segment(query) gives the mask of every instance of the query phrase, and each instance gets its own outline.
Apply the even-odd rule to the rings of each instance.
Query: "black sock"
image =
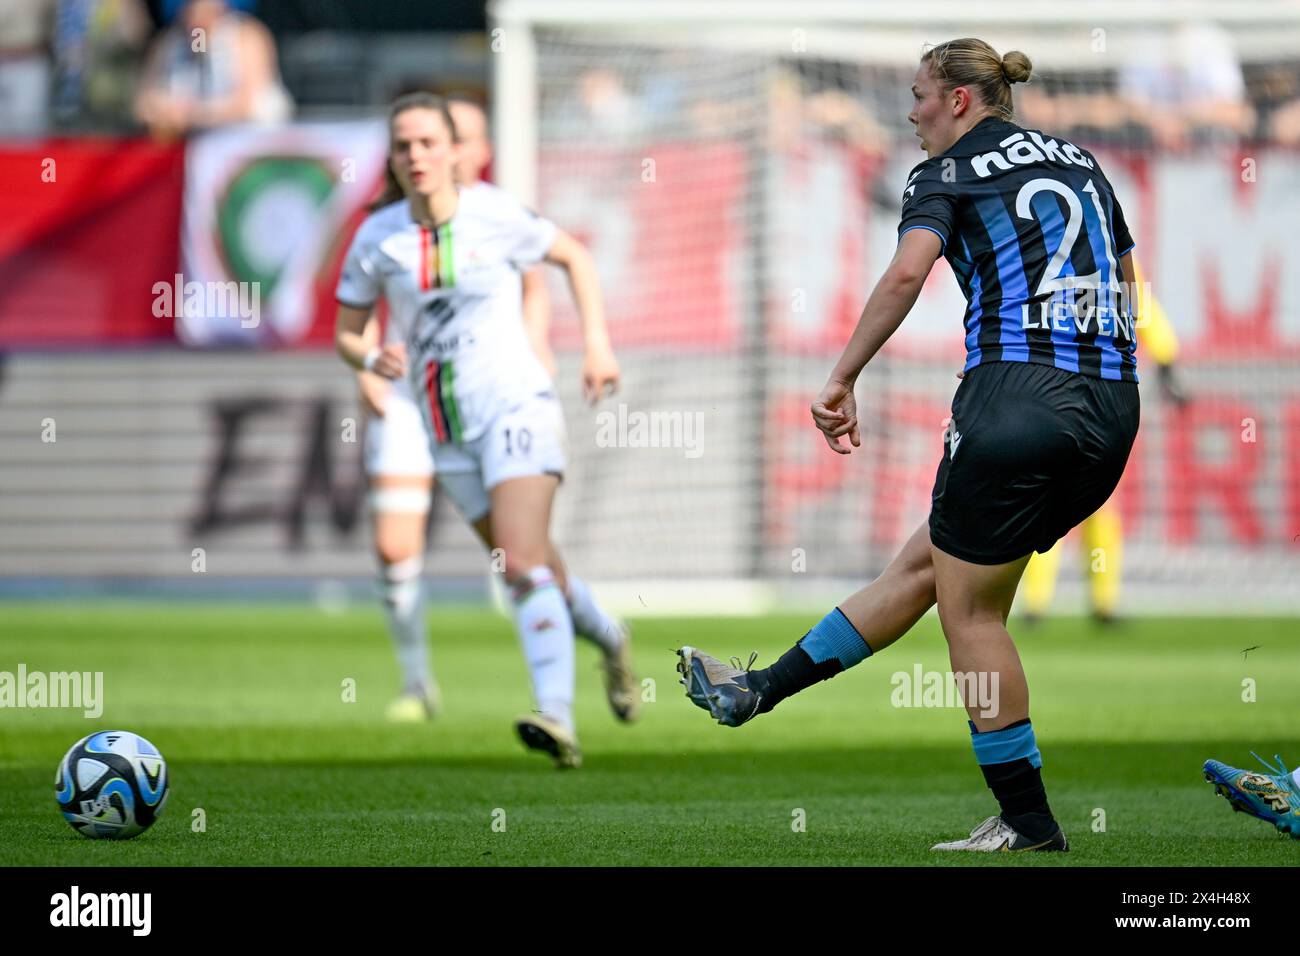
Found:
[[[1047,840],[1058,827],[1048,804],[1041,776],[1041,768],[1032,766],[1026,757],[1003,763],[980,765],[986,780],[1000,806],[1002,819],[1030,841]]]
[[[842,663],[835,657],[816,664],[803,648],[803,638],[769,667],[749,672],[749,686],[763,697],[757,712],[762,713],[769,712],[782,700],[814,684],[832,677],[844,670]]]

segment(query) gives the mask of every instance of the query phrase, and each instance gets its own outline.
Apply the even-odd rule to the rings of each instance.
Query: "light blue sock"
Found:
[[[838,607],[830,612],[801,639],[799,644],[815,665],[836,658],[845,671],[869,657],[872,651],[855,627]]]
[[[1026,757],[1032,767],[1041,768],[1042,762],[1041,755],[1036,745],[1035,737],[1030,720],[1026,718],[1005,728],[980,733],[973,722],[968,721],[972,736],[972,742],[977,761],[981,765],[1006,763]]]

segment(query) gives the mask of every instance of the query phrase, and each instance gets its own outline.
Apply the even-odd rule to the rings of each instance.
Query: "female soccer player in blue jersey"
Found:
[[[836,674],[896,641],[936,602],[954,673],[984,678],[977,685],[998,688],[993,707],[966,700],[975,756],[1001,809],[962,840],[936,845],[935,850],[1067,850],[1069,843],[1049,810],[1029,710],[1027,680],[1005,621],[1029,555],[1043,551],[1107,501],[1122,474],[1140,422],[1132,312],[1122,283],[1133,274],[1131,238],[1118,201],[1094,156],[1072,144],[1013,124],[1011,84],[1030,78],[1030,59],[1017,51],[1001,56],[982,40],[966,38],[943,43],[923,54],[913,85],[912,123],[929,158],[913,169],[905,185],[897,252],[867,302],[856,330],[810,411],[831,449],[845,455],[861,444],[854,389],[859,374],[908,314],[938,256],[946,257],[968,300],[964,320],[967,357],[932,494],[930,517],[877,580],[844,601],[766,670],[741,670],[688,646],[679,649],[679,667],[689,698],[727,726],[738,726],[798,691]]]

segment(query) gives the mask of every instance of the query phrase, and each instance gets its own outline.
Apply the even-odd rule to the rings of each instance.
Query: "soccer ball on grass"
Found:
[[[63,758],[56,773],[56,799],[65,818],[73,828],[88,838],[128,839],[149,828],[162,813],[169,793],[169,783],[166,764],[160,752],[144,738],[126,731],[102,731],[90,735],[75,743]]]

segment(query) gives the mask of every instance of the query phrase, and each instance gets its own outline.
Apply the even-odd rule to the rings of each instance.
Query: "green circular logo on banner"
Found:
[[[303,247],[303,240],[318,230],[321,209],[336,187],[335,179],[328,167],[317,158],[275,156],[254,159],[233,177],[218,204],[216,223],[218,246],[231,278],[241,282],[258,282],[265,296],[271,295],[291,258]]]

